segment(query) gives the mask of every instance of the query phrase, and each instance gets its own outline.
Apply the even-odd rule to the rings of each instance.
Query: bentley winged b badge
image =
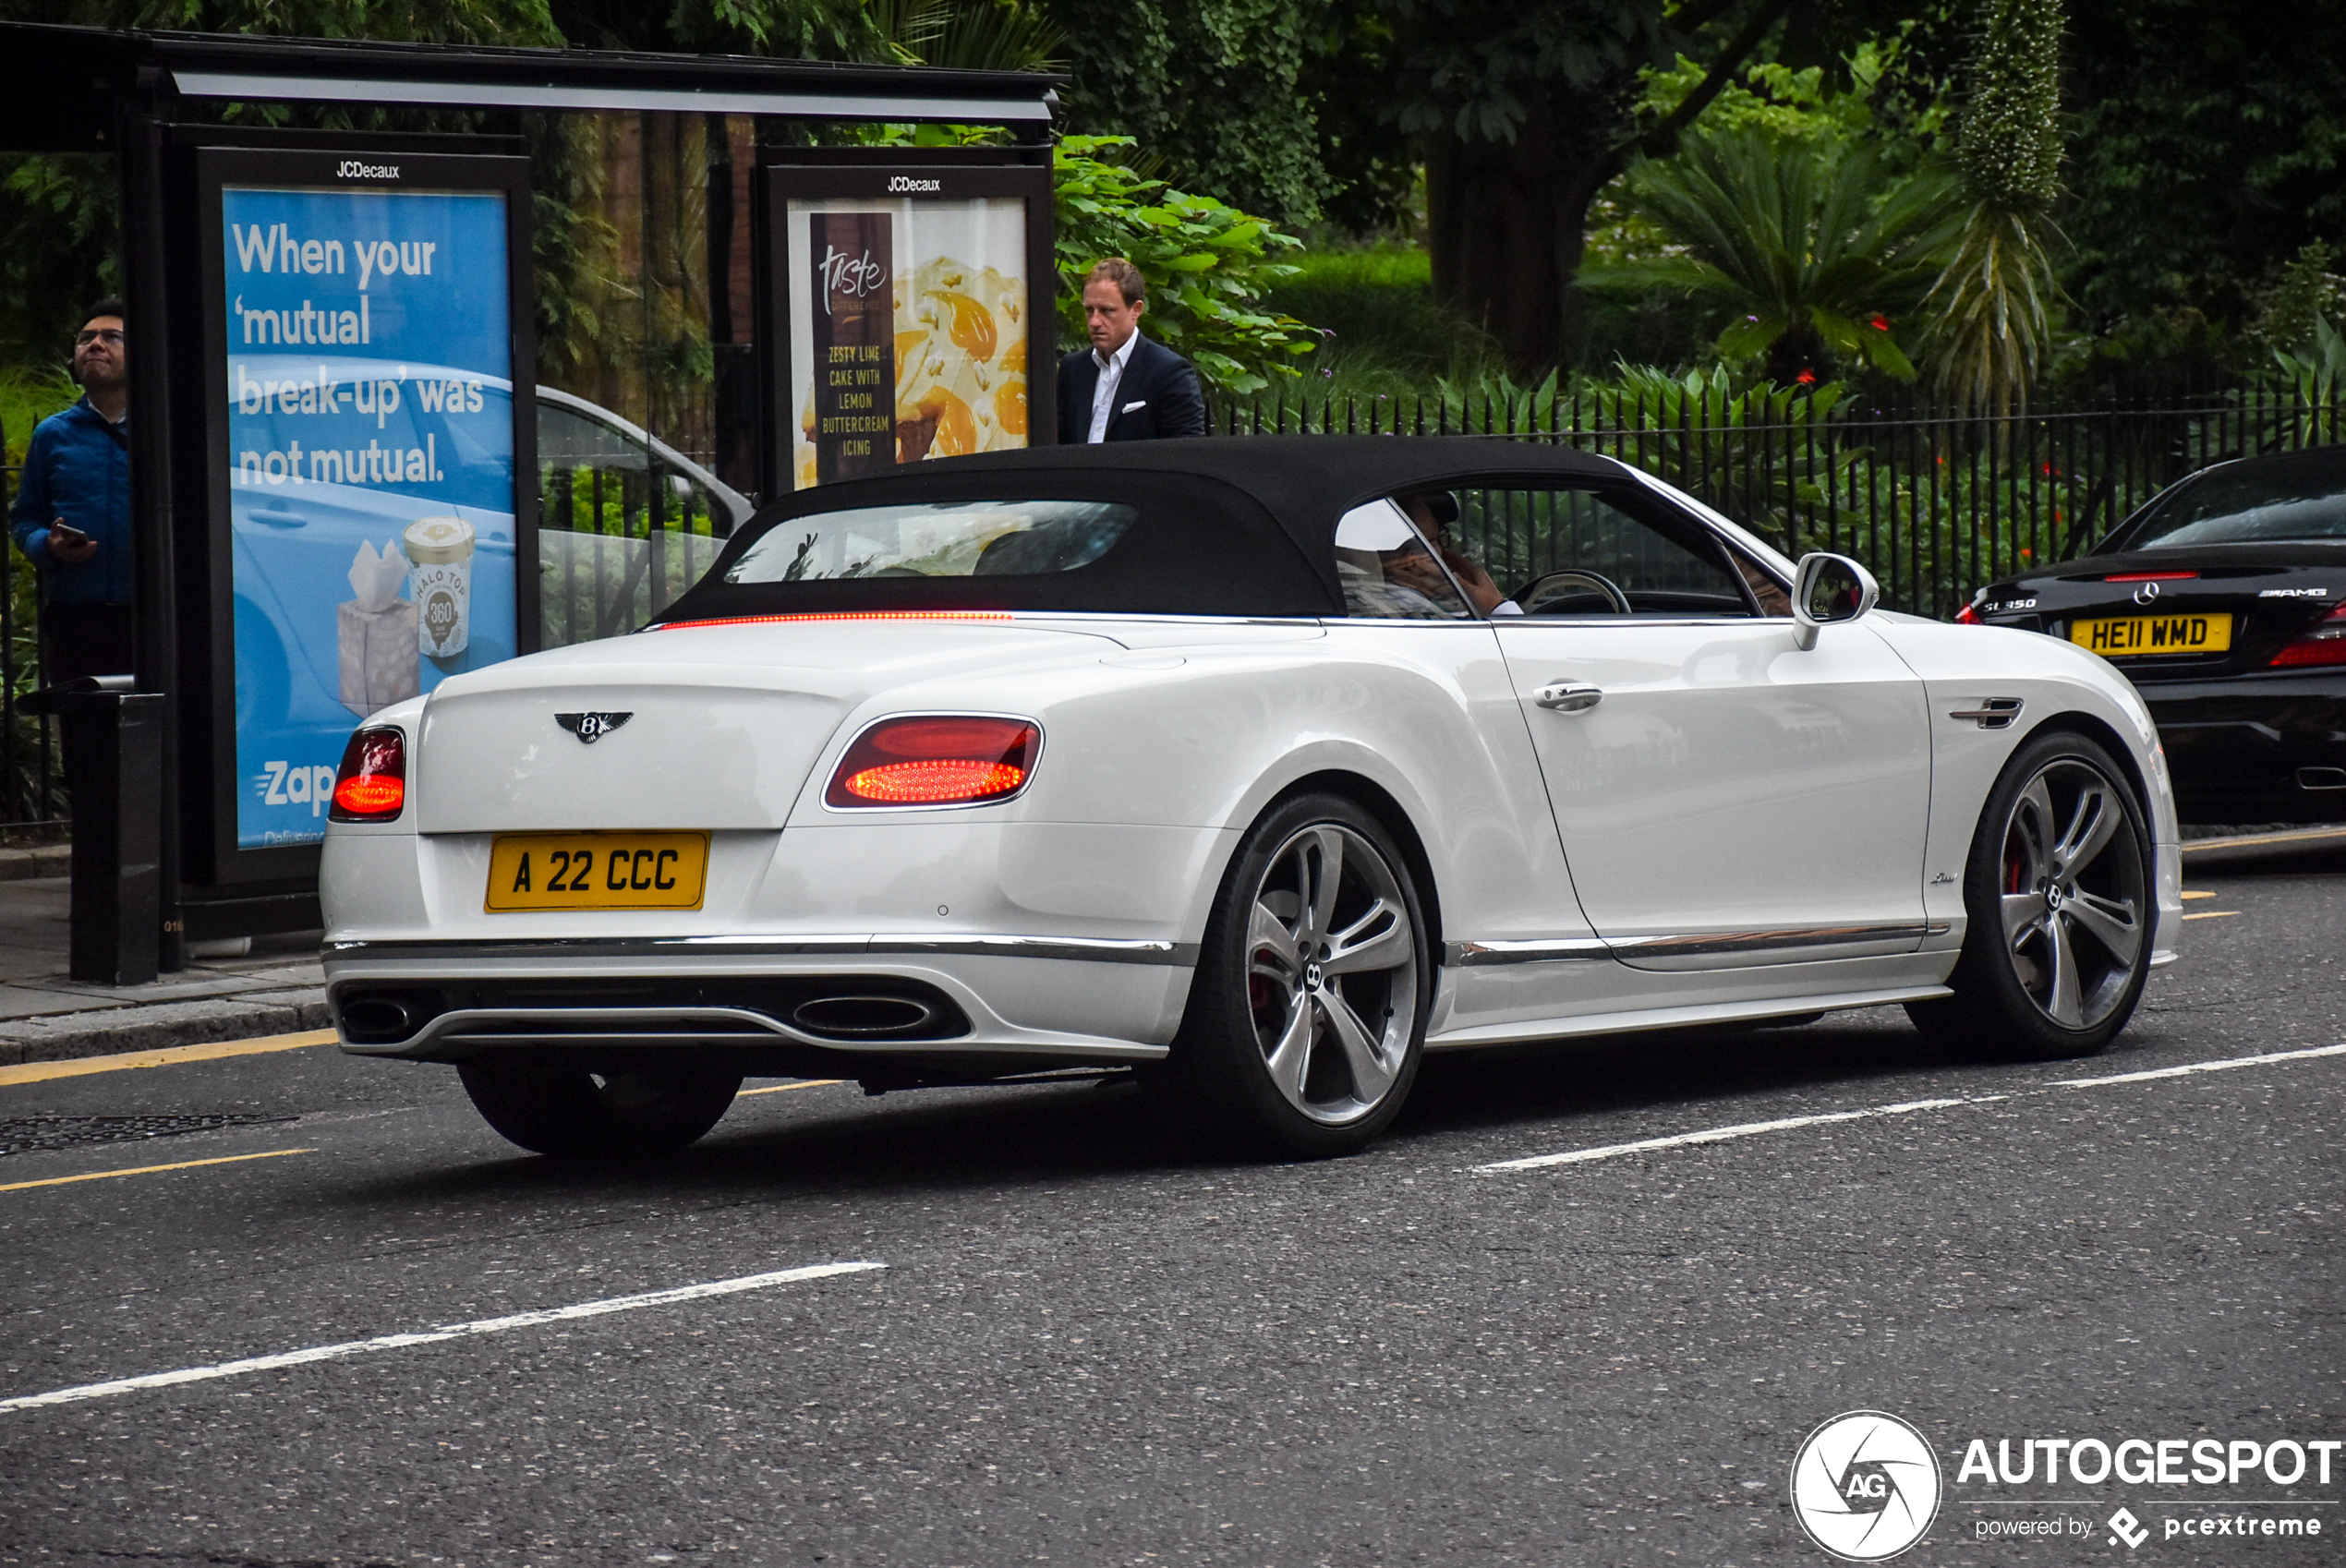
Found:
[[[574,712],[555,714],[556,720],[562,729],[574,734],[583,744],[591,744],[606,735],[624,726],[633,717],[632,712]]]

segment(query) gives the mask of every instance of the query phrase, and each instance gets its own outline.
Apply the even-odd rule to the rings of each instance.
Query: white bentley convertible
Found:
[[[854,1078],[874,1089],[1004,1081],[1073,1066],[1135,1067],[1206,1129],[1293,1154],[1354,1150],[1392,1122],[1424,1052],[1905,1003],[1918,1025],[1982,1052],[2050,1058],[2098,1051],[2124,1024],[2180,921],[2178,830],[2155,730],[2129,683],[2095,655],[2035,634],[1935,623],[1875,609],[1872,579],[1844,557],[1790,561],[1700,504],[1617,463],[1552,446],[1459,440],[1253,438],[1057,449],[945,462],[797,494],[746,525],[705,580],[644,631],[460,675],[358,730],[337,780],[323,871],[330,997],[346,1050],[456,1066],[482,1115],[508,1139],[549,1153],[673,1149],[714,1125],[748,1073]]]

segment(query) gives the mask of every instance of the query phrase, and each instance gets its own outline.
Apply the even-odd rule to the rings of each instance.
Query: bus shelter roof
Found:
[[[999,124],[1040,136],[1057,105],[1052,75],[731,56],[300,39],[0,23],[0,57],[8,60],[9,91],[0,97],[0,148],[18,151],[96,151],[110,148],[121,106],[135,98],[167,115],[173,99],[569,111],[648,110],[776,115],[821,120]]]

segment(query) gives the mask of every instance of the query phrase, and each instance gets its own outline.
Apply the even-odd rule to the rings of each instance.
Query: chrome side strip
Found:
[[[1844,946],[1856,943],[1919,939],[1946,934],[1951,928],[1946,923],[1795,928],[1758,932],[1720,932],[1635,937],[1466,941],[1445,944],[1445,962],[1457,968],[1524,963],[1707,955]]]
[[[1943,923],[1849,925],[1758,931],[1702,933],[1610,939],[1610,946],[1624,957],[1669,957],[1769,951],[1812,947],[1835,947],[1858,943],[1912,940],[1946,933],[1951,927]]]
[[[896,955],[987,956],[1194,967],[1198,944],[1160,940],[950,934],[910,936],[882,934],[792,937],[705,935],[665,937],[511,938],[328,942],[321,953],[327,961],[571,959],[631,959]]]
[[[1480,967],[1540,962],[1610,959],[1613,956],[1610,945],[1599,938],[1469,941],[1445,944],[1446,963],[1459,967]]]

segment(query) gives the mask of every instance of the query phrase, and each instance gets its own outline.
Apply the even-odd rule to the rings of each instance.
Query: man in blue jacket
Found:
[[[1113,257],[1094,265],[1082,293],[1092,347],[1065,357],[1058,370],[1059,440],[1065,444],[1205,435],[1205,414],[1199,380],[1189,361],[1137,332],[1145,306],[1145,281],[1139,269],[1127,259]]]
[[[124,309],[120,300],[105,299],[93,306],[75,339],[72,372],[85,394],[75,405],[41,422],[31,438],[11,512],[12,533],[20,550],[41,569],[43,683],[127,671],[132,668],[133,627]]]

